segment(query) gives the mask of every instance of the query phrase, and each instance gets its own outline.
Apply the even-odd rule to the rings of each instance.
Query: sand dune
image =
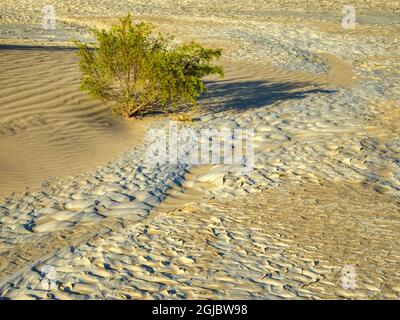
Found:
[[[139,141],[144,128],[144,121],[122,121],[111,114],[108,106],[98,101],[91,100],[85,93],[79,91],[80,72],[78,66],[78,61],[75,50],[66,48],[59,48],[4,46],[0,48],[0,67],[2,71],[0,79],[0,197],[6,196],[13,192],[22,192],[27,187],[35,189],[42,182],[51,176],[59,178],[79,173],[105,163],[119,156],[121,152],[134,145]]]

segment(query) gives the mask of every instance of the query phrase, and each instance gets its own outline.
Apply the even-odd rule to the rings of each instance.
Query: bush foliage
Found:
[[[112,26],[110,30],[92,30],[98,44],[91,48],[87,44],[75,41],[79,49],[80,63],[80,68],[83,74],[81,81],[81,89],[88,92],[92,96],[112,103],[114,112],[127,118],[154,112],[163,112],[176,111],[187,105],[197,106],[196,102],[200,95],[207,90],[203,80],[205,76],[215,74],[223,76],[223,68],[212,63],[214,58],[218,59],[221,55],[221,49],[208,49],[195,42],[177,45],[170,36],[166,37],[160,34],[154,35],[154,28],[153,24],[143,23],[133,24],[130,15],[120,20],[120,24]]]

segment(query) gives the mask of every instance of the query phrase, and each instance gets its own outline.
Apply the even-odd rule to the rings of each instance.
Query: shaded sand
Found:
[[[121,152],[140,143],[145,126],[145,121],[122,121],[112,115],[107,105],[98,101],[93,101],[84,93],[79,91],[80,72],[75,50],[66,48],[54,49],[42,47],[1,46],[0,51],[0,120],[0,198],[7,196],[12,192],[24,192],[26,187],[34,190],[45,180],[51,177],[62,178],[71,175],[75,175],[105,163],[119,156]]]
[[[198,111],[203,114],[216,114],[220,112],[240,112],[260,108],[271,108],[278,103],[282,103],[286,101],[299,100],[313,94],[329,92],[341,88],[350,88],[357,84],[357,78],[353,70],[352,66],[336,56],[326,53],[320,53],[320,56],[325,58],[329,64],[330,69],[328,74],[318,75],[310,72],[302,71],[295,71],[291,72],[279,69],[266,62],[263,64],[240,62],[223,58],[221,62],[224,67],[225,75],[223,79],[209,77],[206,82],[209,92],[198,101],[203,108]]]

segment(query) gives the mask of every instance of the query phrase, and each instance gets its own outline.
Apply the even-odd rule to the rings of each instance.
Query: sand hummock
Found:
[[[37,190],[46,179],[58,179],[80,174],[114,159],[125,150],[141,142],[146,125],[144,120],[123,121],[112,115],[109,107],[103,103],[92,100],[84,93],[79,91],[80,74],[76,50],[69,48],[56,48],[36,46],[5,46],[0,47],[0,65],[2,72],[0,78],[0,162],[1,198],[8,196],[13,192],[20,193],[30,190]]]

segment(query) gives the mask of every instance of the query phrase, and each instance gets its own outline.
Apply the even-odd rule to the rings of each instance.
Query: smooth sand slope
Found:
[[[14,192],[24,192],[25,188],[36,189],[45,180],[51,177],[60,178],[81,173],[115,158],[123,151],[141,141],[144,126],[141,121],[122,121],[111,114],[109,107],[98,101],[93,101],[84,93],[79,91],[80,72],[75,50],[66,48],[53,49],[44,47],[25,46],[1,46],[0,51],[0,120],[0,199]]]

